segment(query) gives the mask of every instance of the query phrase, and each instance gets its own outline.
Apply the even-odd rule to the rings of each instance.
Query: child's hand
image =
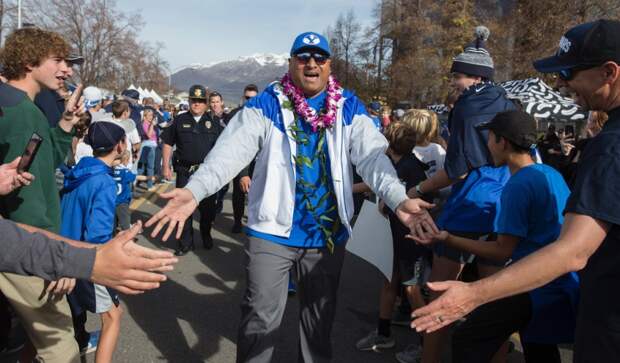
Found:
[[[449,232],[445,231],[440,231],[440,232],[434,235],[433,237],[435,241],[446,241],[450,235]]]
[[[439,231],[438,233],[434,234],[427,238],[424,238],[416,236],[411,235],[407,235],[406,238],[413,240],[418,243],[424,245],[428,245],[432,244],[436,242],[443,241],[447,240],[450,234],[446,231]]]

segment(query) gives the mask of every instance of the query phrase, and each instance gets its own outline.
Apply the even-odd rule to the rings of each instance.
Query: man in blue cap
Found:
[[[433,230],[434,225],[426,210],[430,205],[419,199],[409,199],[390,161],[385,154],[387,142],[374,125],[361,101],[352,93],[342,89],[331,75],[331,51],[325,36],[310,31],[296,37],[290,53],[289,73],[252,99],[233,117],[216,144],[185,187],[161,195],[170,202],[148,222],[147,227],[156,224],[153,237],[168,223],[164,241],[178,225],[177,237],[186,219],[191,215],[201,200],[215,193],[257,157],[248,198],[248,221],[246,229],[249,239],[245,247],[246,290],[241,306],[242,314],[237,343],[237,362],[271,362],[278,329],[286,306],[289,271],[293,268],[297,271],[300,306],[300,329],[299,362],[326,362],[332,359],[331,329],[336,309],[336,299],[346,242],[352,233],[350,222],[353,214],[352,179],[352,164],[363,179],[415,234]]]
[[[615,20],[600,20],[573,27],[561,38],[558,51],[554,56],[535,62],[534,67],[542,73],[558,73],[560,86],[566,87],[576,94],[576,102],[587,110],[607,111],[609,119],[601,131],[589,144],[580,159],[574,188],[566,204],[564,223],[559,237],[556,241],[489,277],[470,284],[453,281],[431,284],[432,290],[443,291],[443,295],[428,306],[413,312],[417,318],[412,325],[419,331],[434,331],[452,323],[482,304],[538,288],[569,272],[580,271],[581,288],[574,347],[574,362],[610,362],[620,355],[620,303],[620,291],[617,287],[620,274],[620,210],[617,205],[620,195],[617,181],[620,177],[620,69],[620,22]]]

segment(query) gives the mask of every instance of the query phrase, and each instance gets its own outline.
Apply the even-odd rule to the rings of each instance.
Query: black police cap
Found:
[[[189,98],[192,99],[197,99],[206,100],[207,98],[207,92],[205,87],[200,85],[194,85],[190,87],[189,92]]]

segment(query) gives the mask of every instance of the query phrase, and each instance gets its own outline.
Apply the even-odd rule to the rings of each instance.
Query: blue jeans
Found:
[[[153,178],[155,165],[156,147],[147,146],[143,146],[142,151],[138,165],[138,175],[143,175],[146,166],[146,174],[148,178],[147,183],[147,187],[150,188],[153,186]]]

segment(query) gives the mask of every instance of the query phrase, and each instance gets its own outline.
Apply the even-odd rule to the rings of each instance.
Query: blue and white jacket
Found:
[[[295,199],[295,163],[296,145],[289,128],[295,118],[293,111],[288,104],[288,99],[282,92],[280,83],[275,82],[259,95],[250,100],[232,119],[205,160],[186,186],[198,201],[216,193],[256,157],[256,163],[248,199],[248,227],[255,231],[288,238],[291,232]],[[350,221],[354,210],[352,192],[353,178],[352,165],[356,166],[357,172],[362,178],[392,210],[407,198],[405,188],[400,182],[390,160],[385,154],[388,144],[386,139],[377,129],[361,101],[351,92],[345,90],[339,104],[336,123],[326,134],[333,186],[337,200],[339,216],[351,235]]]

